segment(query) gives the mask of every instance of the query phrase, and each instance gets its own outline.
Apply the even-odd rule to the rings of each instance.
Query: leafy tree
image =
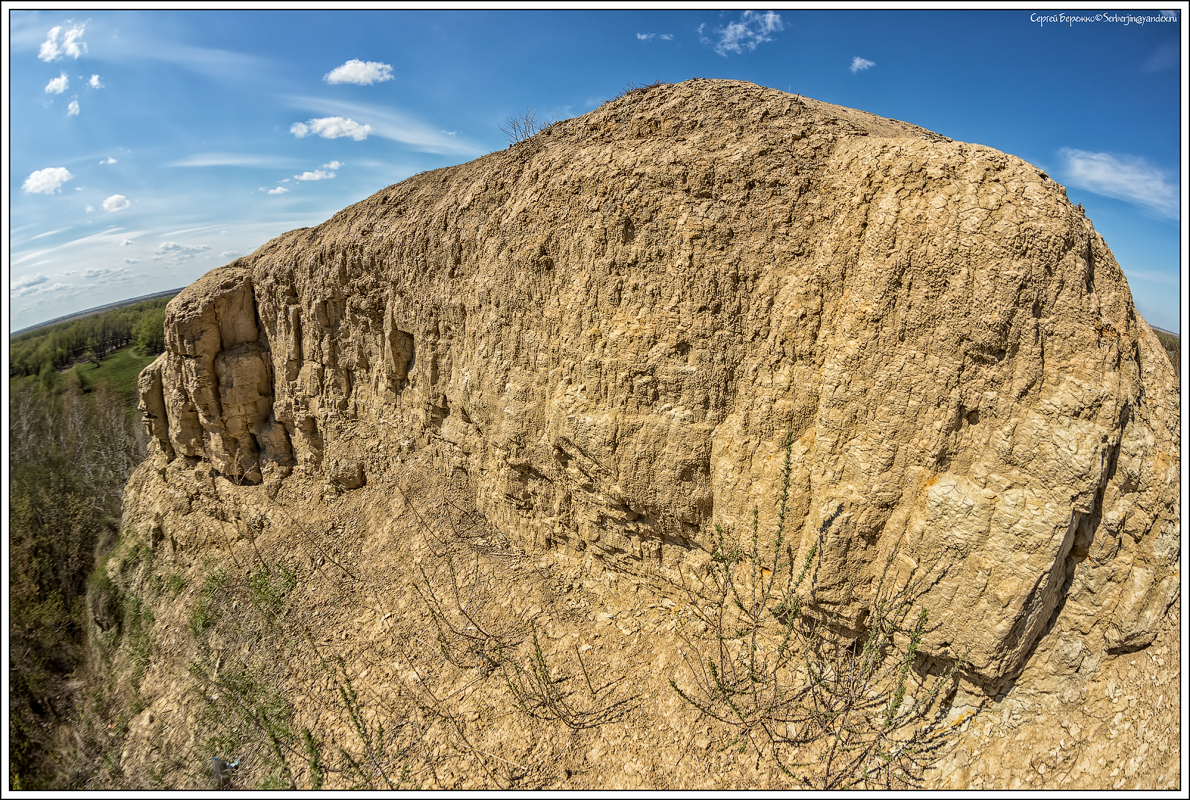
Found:
[[[54,790],[72,788],[54,761],[53,733],[70,718],[71,695],[65,678],[83,664],[87,579],[96,564],[96,556],[115,535],[124,484],[145,453],[135,423],[120,395],[103,383],[88,395],[72,389],[56,393],[26,384],[13,386],[10,395],[9,512],[10,716],[10,772],[13,788]],[[56,375],[48,362],[43,368],[51,379]]]
[[[164,307],[157,309],[152,309],[144,312],[136,324],[134,336],[134,344],[140,352],[146,355],[158,354],[164,351],[165,347],[164,324]]]
[[[115,351],[135,343],[144,355],[159,353],[164,350],[164,310],[170,298],[161,298],[27,332],[10,339],[10,377],[41,375],[47,364],[54,370],[62,370],[81,360],[101,360]]]

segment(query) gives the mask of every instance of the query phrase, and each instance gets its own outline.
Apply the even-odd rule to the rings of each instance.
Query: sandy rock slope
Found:
[[[608,681],[652,674],[620,721],[569,732],[583,748],[618,724],[623,736],[564,757],[540,739],[506,762],[567,763],[558,785],[676,786],[764,785],[770,771],[715,752],[716,731],[701,732],[663,678],[683,663],[681,606],[664,589],[706,569],[718,526],[746,546],[755,507],[763,542],[774,541],[787,444],[791,454],[785,540],[795,562],[816,547],[808,607],[851,637],[862,633],[881,575],[933,577],[914,599],[936,621],[919,644],[922,676],[964,659],[953,707],[964,745],[930,776],[937,784],[1008,786],[1023,749],[997,745],[1025,729],[1027,742],[1060,742],[1028,787],[1177,780],[1168,741],[1153,742],[1147,767],[1104,755],[1064,761],[1068,743],[1122,736],[1144,716],[1134,703],[1119,707],[1131,666],[1156,680],[1177,658],[1176,628],[1167,612],[1179,595],[1179,385],[1159,342],[1134,309],[1125,278],[1100,234],[1048,175],[1015,157],[872,115],[738,82],[698,80],[638,90],[477,161],[417,175],[344,210],[320,226],[290,232],[194,283],[167,308],[167,351],[141,375],[141,397],[155,452],[129,484],[125,523],[195,579],[214,559],[242,565],[292,555],[308,591],[287,614],[316,613],[311,597],[332,604],[318,537],[348,536],[339,518],[353,508],[352,570],[374,576],[363,617],[319,626],[348,638],[320,645],[346,654],[355,635],[393,646],[434,621],[417,571],[383,577],[376,565],[438,555],[398,488],[414,464],[442,486],[468,486],[459,500],[517,556],[475,565],[514,619],[552,622],[557,654],[592,643]],[[1104,709],[1104,690],[1115,715],[1062,735],[1055,708]],[[157,703],[180,703],[185,685],[163,663]],[[384,680],[417,682],[394,650]],[[1156,702],[1176,715],[1177,688],[1165,688]],[[179,621],[197,599],[191,591],[174,600]],[[477,742],[466,758],[503,764]],[[499,571],[513,562],[539,579]],[[294,520],[325,525],[299,535]],[[460,747],[462,727],[440,734]],[[824,538],[819,524],[843,507]],[[381,585],[405,598],[392,606]]]

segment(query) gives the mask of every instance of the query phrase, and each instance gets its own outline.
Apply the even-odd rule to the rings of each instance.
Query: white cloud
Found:
[[[116,212],[127,208],[132,204],[125,196],[117,194],[109,197],[102,204],[104,209],[109,212]]]
[[[349,137],[357,141],[363,141],[373,131],[370,125],[362,125],[349,118],[337,116],[318,119],[312,119],[305,123],[294,123],[289,130],[298,138],[303,138],[309,135],[318,135],[329,139]]]
[[[61,167],[55,167],[34,171],[26,180],[22,186],[22,190],[27,193],[38,193],[51,194],[57,191],[63,183],[70,180],[74,177],[69,171]]]
[[[190,246],[184,245],[176,242],[168,241],[158,246],[154,251],[154,255],[159,257],[168,256],[176,256],[186,258],[190,258],[200,253],[211,249],[208,245]]]
[[[22,295],[30,293],[33,287],[44,283],[49,280],[46,276],[38,274],[24,277],[13,282],[11,286],[11,290],[14,295]]]
[[[64,71],[58,78],[50,80],[44,89],[45,93],[51,93],[60,94],[70,87],[67,75]]]
[[[456,136],[458,131],[451,131],[441,130],[441,133],[443,133],[447,135],[452,137]]]
[[[92,88],[99,89],[104,88],[101,82],[98,74],[93,74],[88,82],[88,83]]]
[[[322,97],[291,96],[286,99],[296,107],[321,113],[365,118],[369,120],[369,133],[406,144],[424,152],[477,156],[487,152],[469,143],[444,134],[440,130],[393,110],[390,106],[356,103]]]
[[[47,34],[47,40],[41,45],[38,56],[43,61],[49,62],[59,59],[65,55],[71,56],[76,59],[87,50],[87,45],[82,40],[86,22],[81,25],[67,28],[60,26],[55,26]],[[73,25],[70,20],[65,25]]]
[[[134,240],[126,238],[119,242],[117,246],[127,246],[135,244]]]
[[[286,169],[299,166],[301,162],[281,157],[219,152],[195,154],[173,162],[169,162],[168,166],[181,167],[235,166],[276,169]]]
[[[285,179],[281,179],[280,183],[286,183],[290,181],[289,177]]]
[[[636,39],[644,41],[648,41],[654,38],[657,34],[649,33],[636,33]]]
[[[81,277],[89,281],[96,282],[100,282],[116,278],[125,277],[131,275],[128,271],[121,268],[88,268],[82,272]]]
[[[49,285],[47,276],[38,274],[25,277],[13,283],[11,289],[11,295],[15,297],[43,295],[55,292],[67,288],[74,288],[69,284],[57,283]]]
[[[228,250],[220,253],[220,258],[226,259],[235,258],[244,255],[246,251],[238,250]]]
[[[305,172],[300,175],[295,175],[294,178],[300,181],[314,181],[335,178],[335,172],[328,172],[321,170],[317,170],[312,172],[308,171]]]
[[[715,43],[704,36],[705,23],[699,26],[698,33],[703,44],[711,44],[718,54],[726,57],[730,51],[741,55],[745,50],[753,51],[762,43],[772,41],[772,33],[783,30],[784,26],[779,14],[771,11],[762,13],[746,10],[741,15],[739,21],[730,23],[724,28],[715,29],[718,39]]]
[[[662,40],[669,41],[673,39],[673,35],[671,34],[666,33],[664,34],[660,34],[660,37]]]
[[[874,62],[855,55],[849,69],[853,74],[859,71],[866,70],[876,65]]]
[[[79,115],[80,109],[77,100],[72,100],[68,106],[68,116],[72,116]]]
[[[106,160],[99,162],[99,164],[104,165],[109,165],[117,163],[117,160],[109,156]]]
[[[286,193],[290,190],[284,187],[277,187],[268,191],[261,186],[260,191],[265,191],[271,195],[276,195]]]
[[[204,232],[213,230],[213,226],[205,225],[195,227],[182,229],[160,234],[160,238],[170,238],[196,232]]]
[[[1064,171],[1066,179],[1071,185],[1098,194],[1132,203],[1146,208],[1161,216],[1177,220],[1180,206],[1178,187],[1169,181],[1167,174],[1138,157],[1090,152],[1064,147],[1059,153],[1065,162]]]
[[[69,227],[67,228],[57,229],[36,235],[30,238],[30,241],[54,235],[71,229],[73,229]]]
[[[90,213],[94,211],[94,207],[90,205],[86,205],[85,208],[85,213]]]
[[[324,80],[332,84],[349,83],[361,85],[369,85],[375,82],[383,82],[393,79],[392,66],[378,62],[363,62],[357,59],[352,59],[324,76]]]
[[[343,162],[335,160],[322,165],[322,167],[333,170],[337,170],[343,166]]]
[[[140,263],[139,259],[130,258],[126,258],[122,261],[127,264],[131,264]]]
[[[36,284],[24,287],[20,294],[43,294],[53,290],[66,287],[69,284],[56,283],[58,284],[47,285],[39,280]]]
[[[78,294],[82,287],[73,284],[59,283],[54,284],[42,287],[34,291],[35,294],[48,294],[55,293]]]

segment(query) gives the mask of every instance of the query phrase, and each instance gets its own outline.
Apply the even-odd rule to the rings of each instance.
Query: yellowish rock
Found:
[[[821,603],[865,600],[895,546],[903,572],[932,570],[928,590],[917,599],[935,620],[921,651],[942,662],[965,656],[967,680],[993,695],[1021,672],[1043,633],[1057,631],[1036,653],[1067,674],[1109,649],[1146,645],[1179,589],[1179,385],[1161,346],[1134,306],[1123,274],[1103,239],[1048,175],[1015,157],[876,116],[734,81],[697,80],[638,91],[474,162],[417,175],[344,210],[320,226],[290,232],[194,283],[167,310],[167,352],[141,376],[142,404],[160,461],[208,462],[225,478],[325,480],[329,491],[349,491],[385,474],[410,451],[430,450],[441,465],[477,477],[480,511],[504,532],[531,549],[557,549],[622,573],[698,564],[707,558],[716,524],[746,540],[755,506],[764,532],[775,520],[787,434],[791,437],[790,536],[804,553],[824,517],[841,504],[845,509],[823,542],[814,590]],[[133,480],[137,491],[164,493],[170,470]]]

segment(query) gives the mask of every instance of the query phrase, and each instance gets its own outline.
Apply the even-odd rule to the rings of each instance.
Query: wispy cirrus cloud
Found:
[[[62,228],[53,230],[30,237],[30,241],[50,236],[67,231],[73,229],[69,227],[67,228]]]
[[[40,46],[38,58],[47,62],[58,60],[65,56],[70,56],[76,59],[87,51],[87,44],[82,40],[85,30],[86,23],[75,26],[72,21],[68,21],[65,25],[52,27],[47,34],[47,40]]]
[[[1063,162],[1064,177],[1070,185],[1098,194],[1135,204],[1159,216],[1174,219],[1179,218],[1180,202],[1176,176],[1171,182],[1168,174],[1139,157],[1092,152],[1063,147],[1059,154]]]
[[[208,225],[203,225],[195,227],[185,228],[159,234],[159,238],[165,239],[167,238],[178,237],[189,234],[199,232],[213,232],[216,226]]]
[[[192,155],[168,163],[167,166],[181,167],[239,166],[253,168],[286,169],[295,167],[300,165],[299,160],[265,155],[212,152]]]
[[[316,113],[330,114],[360,120],[368,125],[372,134],[408,145],[419,150],[438,154],[481,155],[488,151],[479,148],[468,142],[446,135],[440,130],[408,117],[386,106],[363,104],[326,98],[303,96],[290,96],[285,99],[296,107],[310,110]]]
[[[740,19],[714,31],[716,38],[712,39],[705,35],[706,24],[701,24],[698,29],[701,44],[712,46],[716,53],[725,57],[731,52],[738,54],[753,51],[761,44],[773,40],[772,34],[783,30],[784,24],[779,14],[771,11],[762,13],[746,10],[741,14]]]
[[[274,62],[259,56],[228,50],[199,47],[153,35],[130,25],[121,29],[121,47],[109,49],[104,55],[105,60],[126,64],[135,64],[146,61],[156,61],[165,62],[210,78],[240,86],[247,84],[256,85],[275,79],[277,70]]]
[[[1142,71],[1146,73],[1158,72],[1178,66],[1179,60],[1179,47],[1177,43],[1168,43],[1157,48],[1142,65]]]
[[[150,236],[154,239],[182,233],[182,230],[163,234],[142,229],[134,230],[119,226],[112,226],[98,233],[90,234],[49,248],[25,252],[15,257],[12,262],[14,266],[36,261],[38,259],[49,259],[44,263],[50,263],[56,258],[68,255],[73,263],[79,263],[79,256],[73,252],[81,248],[103,248],[113,246],[119,246],[127,240],[138,241]],[[196,252],[210,248],[204,244],[192,250]],[[174,251],[172,247],[166,247],[162,254],[167,255]],[[165,243],[162,247],[179,244],[175,241]],[[291,227],[297,227],[301,221],[292,221]],[[177,245],[183,248],[187,245]]]
[[[1180,288],[1181,283],[1178,274],[1174,273],[1173,274],[1149,270],[1142,270],[1129,267],[1123,268],[1129,282],[1141,280],[1173,287]]]
[[[650,41],[657,37],[661,40],[666,41],[672,40],[673,36],[670,34],[640,33],[636,33],[636,39],[643,41]]]
[[[376,82],[382,82],[394,79],[391,65],[378,62],[366,62],[356,59],[351,59],[341,66],[336,68],[323,77],[326,82],[332,84],[338,84],[347,83],[361,85],[370,85]]]
[[[875,66],[875,62],[863,58],[858,56],[855,56],[850,66],[850,71],[852,74],[869,69]]]

